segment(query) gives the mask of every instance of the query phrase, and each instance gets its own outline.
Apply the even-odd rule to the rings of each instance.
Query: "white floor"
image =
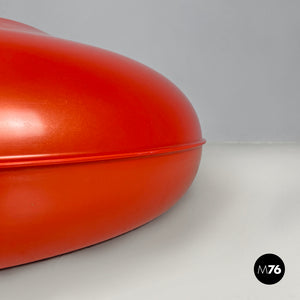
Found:
[[[232,300],[239,299],[300,299],[300,144],[207,144],[204,148],[203,159],[196,180],[185,196],[167,213],[150,223],[125,235],[92,247],[45,261],[0,271],[0,300],[18,299],[24,300],[71,299],[131,299],[145,300],[150,299],[228,299]],[[278,283],[272,286],[262,285],[255,277],[253,271],[254,262],[261,255],[269,252],[279,255],[285,263],[286,271],[284,278]]]

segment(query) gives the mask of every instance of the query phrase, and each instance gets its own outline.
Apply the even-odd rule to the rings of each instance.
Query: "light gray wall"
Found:
[[[49,1],[33,0],[0,0],[0,16],[29,24],[56,36],[94,45],[123,54],[146,64],[165,75],[183,90],[197,110],[202,126],[204,136],[210,141],[300,141],[300,124],[299,120],[300,106],[300,1],[284,0],[280,1],[272,0],[193,0],[53,0]]]

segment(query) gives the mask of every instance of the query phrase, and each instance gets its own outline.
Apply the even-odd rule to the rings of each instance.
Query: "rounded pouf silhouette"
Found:
[[[10,20],[0,19],[0,231],[0,269],[43,259],[76,250],[111,238],[129,231],[155,218],[170,208],[186,191],[194,179],[200,162],[203,141],[198,118],[190,103],[178,88],[160,74],[141,64],[120,55],[98,48],[56,38],[29,26]]]

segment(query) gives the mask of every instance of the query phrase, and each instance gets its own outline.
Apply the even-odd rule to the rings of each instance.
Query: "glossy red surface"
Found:
[[[93,244],[123,233],[145,223],[162,213],[178,200],[192,182],[200,162],[202,139],[200,126],[195,112],[187,99],[178,88],[160,74],[141,64],[117,54],[97,48],[52,37],[32,27],[9,20],[0,19],[0,245],[0,269],[57,255]]]

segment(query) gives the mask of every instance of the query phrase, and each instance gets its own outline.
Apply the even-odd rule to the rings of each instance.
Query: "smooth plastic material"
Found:
[[[186,191],[195,177],[200,160],[203,141],[198,119],[190,103],[178,88],[160,74],[137,62],[105,50],[52,37],[32,27],[5,19],[0,19],[0,239],[0,269],[43,259],[71,251],[103,241],[131,230],[153,219],[171,207]]]

